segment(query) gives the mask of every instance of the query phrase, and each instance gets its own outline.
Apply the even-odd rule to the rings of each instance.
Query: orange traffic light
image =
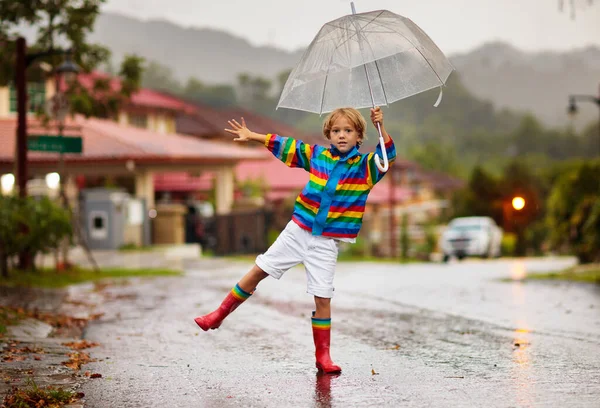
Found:
[[[523,197],[517,196],[515,197],[514,197],[512,201],[512,205],[514,209],[519,211],[523,209],[525,206],[525,200]]]

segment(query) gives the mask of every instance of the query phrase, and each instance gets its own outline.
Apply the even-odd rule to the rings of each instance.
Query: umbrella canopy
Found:
[[[306,50],[302,58],[290,75],[282,92],[277,108],[281,107],[313,112],[321,114],[342,107],[362,108],[387,105],[393,102],[445,84],[453,68],[449,61],[429,37],[411,20],[386,10],[368,12],[348,15],[325,24]]]

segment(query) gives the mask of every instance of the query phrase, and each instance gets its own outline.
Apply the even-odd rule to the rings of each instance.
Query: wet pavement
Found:
[[[187,262],[185,277],[130,280],[128,285],[107,288],[113,299],[99,310],[106,315],[88,326],[83,337],[100,345],[89,352],[97,361],[85,366],[103,377],[84,384],[86,407],[361,407],[365,406],[418,407],[600,407],[600,286],[562,282],[502,282],[501,278],[521,279],[527,272],[557,270],[574,263],[570,258],[547,259],[474,261],[431,264],[340,263],[337,270],[332,325],[332,358],[344,369],[340,376],[316,376],[310,317],[314,302],[307,293],[303,267],[292,269],[279,281],[268,278],[262,282],[255,294],[229,317],[217,331],[203,332],[193,323],[194,316],[212,311],[238,279],[251,267],[251,263],[214,259]]]

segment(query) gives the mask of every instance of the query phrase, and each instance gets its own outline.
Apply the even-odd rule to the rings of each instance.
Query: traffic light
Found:
[[[519,211],[523,209],[524,208],[526,203],[524,198],[519,196],[517,196],[512,199],[512,206],[515,210]]]

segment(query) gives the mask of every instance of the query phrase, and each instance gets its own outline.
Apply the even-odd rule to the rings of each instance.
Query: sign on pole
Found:
[[[28,150],[37,151],[72,153],[82,153],[82,137],[67,137],[65,136],[61,137],[50,135],[32,135],[28,137]]]

